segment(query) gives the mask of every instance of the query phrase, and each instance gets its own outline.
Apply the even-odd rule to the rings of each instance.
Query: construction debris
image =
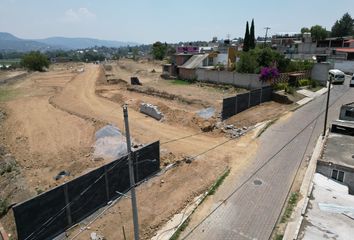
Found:
[[[142,85],[138,78],[136,77],[131,77],[131,85]]]
[[[70,176],[70,173],[68,171],[64,170],[62,171],[61,171],[53,178],[57,181],[62,178],[66,176]]]
[[[156,119],[157,120],[161,120],[164,116],[162,112],[161,113],[157,107],[157,106],[147,103],[142,103],[140,106],[140,112],[152,117]]]
[[[226,134],[227,137],[233,138],[237,138],[244,135],[249,129],[249,128],[245,126],[241,128],[238,128],[231,124],[226,124],[222,122],[218,122],[215,124],[215,128],[219,129]]]
[[[104,236],[98,235],[96,232],[92,232],[90,235],[90,239],[93,240],[104,240],[105,239]]]

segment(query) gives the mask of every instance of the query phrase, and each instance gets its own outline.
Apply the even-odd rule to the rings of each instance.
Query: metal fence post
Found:
[[[66,211],[68,223],[69,227],[70,226],[72,225],[72,221],[71,212],[70,204],[68,192],[68,185],[66,184],[63,185],[65,200],[66,207]]]
[[[235,101],[235,114],[239,113],[238,112],[238,97],[236,94]]]
[[[109,189],[109,182],[108,178],[107,165],[105,165],[104,168],[105,174],[104,172],[105,178],[105,184],[106,190],[107,202],[111,201],[110,200]]]
[[[251,104],[251,92],[253,91],[249,91],[248,105],[248,108],[250,108]]]

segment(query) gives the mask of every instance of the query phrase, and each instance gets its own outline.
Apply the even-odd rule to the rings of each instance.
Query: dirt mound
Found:
[[[106,84],[107,84],[107,79],[105,69],[101,66],[100,65],[98,77],[96,83],[97,85]]]

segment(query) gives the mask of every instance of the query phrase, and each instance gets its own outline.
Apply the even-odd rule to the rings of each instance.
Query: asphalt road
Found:
[[[324,113],[327,95],[324,94],[296,111],[287,119],[279,121],[270,127],[260,138],[260,147],[248,171],[243,174],[239,181],[228,185],[225,197],[226,201],[220,205],[216,205],[213,212],[206,216],[192,231],[183,234],[183,239],[210,239],[214,240],[241,239],[239,240],[250,239],[266,240],[270,238],[274,227],[281,213],[299,166],[304,159],[311,155],[316,141],[322,132],[324,123]],[[344,85],[334,85],[331,92],[328,126],[332,120],[337,119],[339,115],[340,105],[354,101],[354,88],[349,88],[349,76]]]

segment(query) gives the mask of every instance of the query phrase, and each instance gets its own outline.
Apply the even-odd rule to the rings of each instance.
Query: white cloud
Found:
[[[65,22],[79,22],[87,20],[91,20],[96,18],[96,15],[90,11],[86,8],[83,7],[76,10],[72,9],[65,10],[64,17],[61,19]]]

